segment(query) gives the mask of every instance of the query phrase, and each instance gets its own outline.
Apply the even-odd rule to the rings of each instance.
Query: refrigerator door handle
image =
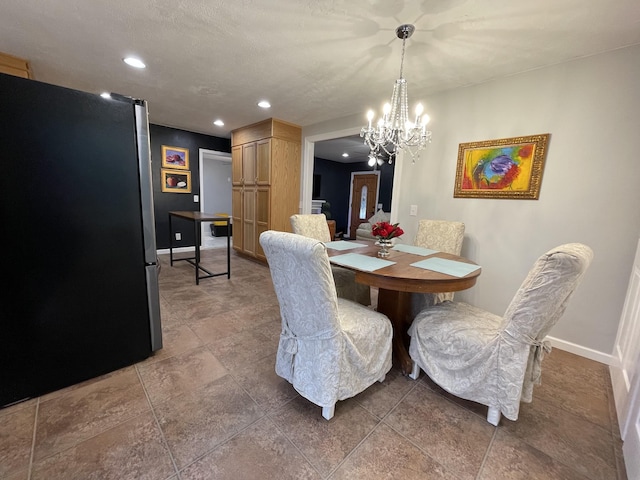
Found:
[[[135,100],[134,106],[135,112],[139,175],[140,182],[141,205],[145,261],[147,265],[156,263],[157,259],[153,193],[151,164],[149,130],[147,105],[145,100]]]

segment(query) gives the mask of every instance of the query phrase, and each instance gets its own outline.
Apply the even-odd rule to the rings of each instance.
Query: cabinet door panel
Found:
[[[232,185],[242,185],[242,172],[243,168],[242,161],[242,146],[237,146],[232,148]]]
[[[256,175],[258,185],[269,185],[271,182],[271,139],[268,139],[257,142],[256,163],[257,174]]]
[[[259,242],[259,237],[262,232],[270,229],[270,187],[258,187],[256,194],[256,257],[266,261],[266,257],[262,248]]]
[[[243,181],[245,185],[254,185],[256,181],[256,143],[255,142],[243,145],[242,150]]]
[[[244,253],[251,255],[255,255],[256,235],[255,209],[256,203],[256,188],[245,188],[243,196],[243,249]]]
[[[241,251],[243,250],[243,218],[242,214],[243,210],[243,189],[240,187],[232,187],[232,222],[234,226],[233,229],[232,240],[234,249]]]
[[[270,202],[270,191],[269,187],[260,187],[257,189],[256,208],[256,220],[259,225],[264,226],[269,226]]]

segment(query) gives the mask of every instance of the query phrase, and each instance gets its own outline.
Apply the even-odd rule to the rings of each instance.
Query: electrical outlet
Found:
[[[180,239],[181,241],[181,233],[175,233],[175,239],[179,241]]]
[[[194,195],[193,198],[194,203],[198,203],[199,201],[199,195]]]
[[[417,211],[418,209],[417,205],[411,205],[410,207],[410,211],[409,215],[411,216],[415,216],[417,215]]]

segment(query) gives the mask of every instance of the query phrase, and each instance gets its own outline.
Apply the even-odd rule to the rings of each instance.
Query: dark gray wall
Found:
[[[349,163],[334,162],[316,157],[314,161],[314,175],[320,175],[320,191],[316,199],[324,199],[330,203],[332,217],[336,222],[336,232],[346,232],[348,224],[350,184],[352,172],[372,171],[367,162]],[[378,203],[382,203],[384,211],[390,211],[391,205],[394,165],[385,163],[378,168],[380,172],[380,183]]]
[[[230,139],[217,137],[151,124],[150,129],[150,136],[154,198],[154,205],[157,249],[164,249],[169,248],[169,235],[168,212],[173,210],[194,211],[200,211],[200,204],[194,202],[194,195],[200,195],[199,186],[199,168],[198,161],[200,148],[225,152],[231,152]],[[162,166],[161,151],[163,145],[185,148],[189,149],[189,170],[191,174],[192,190],[190,194],[184,193],[170,193],[161,191],[161,170]],[[174,218],[174,230],[179,230],[182,234],[182,239],[179,241],[173,240],[173,247],[193,246],[195,237],[192,223]]]

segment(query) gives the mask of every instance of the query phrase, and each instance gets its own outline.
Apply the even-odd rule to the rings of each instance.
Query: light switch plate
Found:
[[[411,205],[410,207],[410,211],[409,215],[411,216],[415,216],[417,215],[417,211],[418,209],[417,205]]]
[[[198,203],[199,201],[199,195],[195,195],[193,196],[194,198],[194,203]]]

